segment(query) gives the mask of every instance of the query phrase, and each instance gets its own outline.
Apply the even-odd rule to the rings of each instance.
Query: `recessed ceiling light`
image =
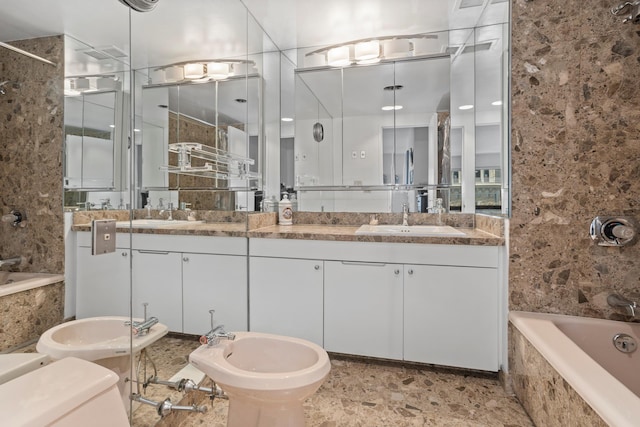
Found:
[[[396,110],[400,110],[404,107],[401,105],[390,105],[388,106],[383,106],[382,109],[384,111],[391,111]]]
[[[498,100],[493,102],[492,101],[491,105],[496,106],[501,106],[503,104],[501,100]]]
[[[463,106],[457,107],[461,110],[468,110],[473,108],[475,106],[471,105],[461,105]]]
[[[281,121],[286,122],[292,122],[293,120],[293,118],[286,117],[282,117],[281,120]]]

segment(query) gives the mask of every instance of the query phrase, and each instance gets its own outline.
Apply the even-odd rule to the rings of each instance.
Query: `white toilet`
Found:
[[[304,400],[316,392],[328,375],[331,365],[326,351],[314,343],[296,338],[252,332],[237,332],[234,340],[221,340],[216,346],[203,345],[190,354],[189,359],[192,364],[215,381],[229,397],[228,427],[300,427],[305,425],[303,405]]]
[[[48,355],[37,353],[10,353],[8,354],[0,354],[0,385],[20,376],[46,365],[51,362],[51,360]]]
[[[128,418],[117,387],[118,377],[114,372],[93,363],[72,357],[68,357],[32,371],[0,385],[0,412],[2,416],[2,425],[12,426],[37,427],[45,426],[72,427],[78,426],[107,427],[129,426]]]

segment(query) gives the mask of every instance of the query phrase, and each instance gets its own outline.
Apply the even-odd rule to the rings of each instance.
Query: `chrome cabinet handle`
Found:
[[[163,251],[145,250],[138,250],[139,253],[144,254],[150,254],[163,255],[167,255],[171,252],[167,251]]]
[[[413,275],[414,272],[413,269],[409,269],[408,272],[409,275]]]
[[[127,257],[128,255],[128,253],[126,252],[122,252],[121,255],[123,257]]]
[[[183,262],[189,262],[189,258],[187,257],[183,257]]]
[[[399,275],[400,271],[399,269],[395,269],[394,272],[395,275]]]
[[[315,270],[319,270],[320,269],[320,265],[315,265],[314,268]]]

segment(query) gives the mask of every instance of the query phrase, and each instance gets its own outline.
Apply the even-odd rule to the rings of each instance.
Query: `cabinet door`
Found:
[[[113,253],[92,256],[90,247],[77,247],[77,258],[76,315],[78,319],[96,316],[129,316],[129,300],[130,266],[129,251],[125,249],[118,249]]]
[[[311,260],[250,257],[250,327],[252,331],[271,333],[302,338],[323,345],[323,261]]]
[[[393,359],[402,359],[403,331],[403,265],[376,263],[358,263],[331,261],[325,261],[325,313],[324,326],[325,350],[335,352]]]
[[[134,250],[132,254],[133,258],[133,317],[143,318],[144,314],[143,303],[148,303],[147,312],[148,317],[156,316],[161,323],[168,325],[169,331],[182,332],[182,288],[181,265],[181,253],[169,252]]]
[[[404,353],[405,360],[474,369],[498,371],[498,282],[497,269],[488,268],[405,265],[404,332],[405,336]]]
[[[204,254],[182,253],[183,304],[184,332],[191,334],[203,334],[210,330],[211,323],[209,310],[214,309],[214,321],[216,326],[224,323],[226,331],[247,331],[247,261],[245,256],[214,255]]]

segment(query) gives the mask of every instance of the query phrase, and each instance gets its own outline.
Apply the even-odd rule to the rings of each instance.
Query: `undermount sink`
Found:
[[[152,219],[137,219],[130,221],[116,221],[116,228],[127,228],[131,227],[136,228],[169,228],[180,227],[188,225],[200,224],[205,221],[174,220]]]
[[[394,225],[363,225],[354,233],[357,235],[369,235],[392,236],[429,236],[448,237],[465,236],[465,233],[450,226],[428,225],[414,225],[410,226]]]

